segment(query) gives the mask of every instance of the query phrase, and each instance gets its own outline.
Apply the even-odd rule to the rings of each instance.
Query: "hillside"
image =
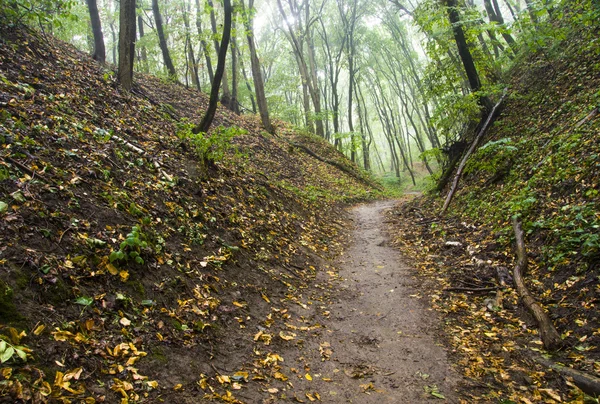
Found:
[[[327,291],[315,289],[314,281],[330,270],[320,256],[336,255],[345,220],[340,204],[372,198],[379,193],[374,183],[325,142],[277,122],[277,137],[261,131],[258,119],[248,116],[238,117],[220,108],[210,134],[220,141],[209,150],[215,163],[204,163],[206,140],[190,137],[188,124],[199,120],[208,100],[203,94],[147,76],[137,75],[132,95],[120,91],[110,67],[100,65],[67,44],[24,31],[2,28],[0,35],[0,307],[3,362],[0,401],[120,402],[196,402],[199,396],[235,403],[234,392],[251,379],[266,384],[277,377],[277,345],[283,343],[290,329],[300,336],[316,331],[322,312],[306,305],[327,297]],[[269,350],[260,351],[254,344],[269,345],[255,332],[269,328],[269,335],[282,335]],[[297,316],[293,307],[305,307],[307,312]]]
[[[598,107],[600,100],[600,75],[598,31],[597,10],[565,3],[575,8],[557,11],[558,18],[537,37],[548,35],[541,46],[524,43],[533,52],[521,58],[507,75],[509,96],[500,116],[486,136],[477,152],[469,159],[457,193],[446,216],[438,216],[447,193],[420,198],[398,208],[390,217],[397,228],[396,243],[416,259],[423,273],[431,278],[430,302],[445,315],[448,328],[447,342],[454,351],[458,365],[476,384],[470,395],[470,402],[560,402],[584,402],[583,394],[573,384],[538,362],[542,354],[556,362],[600,377],[600,318],[597,311],[600,294],[600,214],[600,156]],[[535,321],[525,308],[512,287],[512,277],[505,278],[509,287],[502,287],[503,299],[497,300],[498,274],[511,274],[516,262],[511,216],[516,216],[523,224],[530,268],[525,277],[528,288],[549,314],[565,345],[557,353],[543,350]]]

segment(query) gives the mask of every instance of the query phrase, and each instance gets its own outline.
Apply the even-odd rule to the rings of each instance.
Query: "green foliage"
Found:
[[[211,134],[201,133],[196,134],[192,133],[194,125],[184,120],[178,124],[178,137],[183,140],[189,141],[196,154],[204,165],[210,165],[223,160],[229,151],[234,150],[236,155],[240,155],[238,151],[232,143],[234,137],[247,134],[246,130],[236,126],[227,127],[219,126],[212,130]]]
[[[133,226],[131,232],[127,234],[126,239],[120,245],[120,250],[112,251],[109,257],[111,263],[118,261],[124,262],[131,259],[139,264],[143,264],[144,261],[140,254],[144,248],[148,247],[147,238],[146,234],[142,231],[141,226]]]
[[[61,19],[72,18],[70,10],[77,3],[72,0],[4,0],[0,2],[0,16],[3,17],[4,23],[11,24],[18,24],[23,22],[29,24],[38,24],[42,27],[44,24],[61,25]]]
[[[507,169],[518,150],[518,148],[513,145],[511,138],[503,138],[498,140],[489,142],[479,148],[469,160],[464,170],[465,174],[474,173],[483,171],[491,173],[495,173],[501,170]]]
[[[0,335],[0,363],[4,363],[12,359],[20,358],[21,360],[26,361],[27,359],[27,352],[29,349],[23,346],[17,345],[11,343],[9,338],[4,336],[5,335]]]

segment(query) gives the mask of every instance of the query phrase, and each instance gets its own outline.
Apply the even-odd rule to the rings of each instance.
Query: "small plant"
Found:
[[[227,127],[219,126],[213,130],[211,134],[201,132],[197,134],[192,133],[193,125],[186,121],[182,121],[178,126],[178,136],[183,140],[189,140],[195,152],[205,166],[210,166],[223,160],[227,152],[235,148],[232,144],[232,139],[237,136],[246,134],[248,132],[243,129],[235,126]]]
[[[120,245],[120,250],[112,251],[109,257],[110,262],[112,263],[116,261],[127,261],[132,258],[137,264],[143,264],[144,261],[140,254],[145,247],[149,246],[146,240],[146,236],[142,231],[140,226],[133,226],[131,232],[127,234],[126,239]]]

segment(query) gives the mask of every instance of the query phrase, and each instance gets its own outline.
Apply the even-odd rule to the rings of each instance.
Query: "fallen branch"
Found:
[[[575,125],[575,129],[577,129],[588,121],[593,119],[598,115],[600,111],[600,107],[597,107],[591,111],[586,117],[581,120]]]
[[[461,161],[449,192],[447,196],[440,214],[443,215],[446,211],[456,191],[458,184],[467,161],[472,153],[473,153],[486,132],[494,117],[497,110],[503,102],[507,94],[506,88],[503,95],[490,112],[483,126],[473,141],[471,145]]]
[[[600,378],[590,374],[574,369],[558,364],[548,359],[536,355],[532,358],[537,362],[546,367],[554,370],[564,377],[572,379],[573,383],[586,394],[596,397],[600,397]]]
[[[324,158],[318,155],[307,147],[301,144],[290,141],[286,141],[292,146],[300,149],[316,159],[320,161],[333,166],[351,176],[366,185],[370,187],[374,187],[380,190],[382,188],[371,182],[360,176],[353,170],[336,161]]]
[[[165,172],[160,163],[154,158],[149,155],[146,151],[135,145],[118,136],[114,135],[111,137],[119,142],[132,151],[148,158],[152,162],[154,166],[165,179],[170,182],[173,182],[173,178],[169,174]]]
[[[52,181],[48,179],[47,179],[38,172],[32,170],[27,167],[21,163],[7,156],[3,156],[4,160],[9,163],[15,166],[22,171],[32,177],[32,179],[37,176],[39,179],[47,184],[53,185],[57,185]]]
[[[451,287],[449,288],[445,288],[444,291],[463,292],[483,293],[484,292],[496,291],[498,289],[495,287],[473,288],[465,287]]]
[[[516,239],[517,261],[513,273],[514,282],[518,293],[527,308],[535,318],[538,324],[540,336],[544,346],[548,350],[556,350],[562,346],[562,341],[556,329],[547,314],[539,303],[532,296],[525,285],[523,277],[527,269],[527,256],[523,236],[523,232],[519,221],[513,217],[512,222]]]

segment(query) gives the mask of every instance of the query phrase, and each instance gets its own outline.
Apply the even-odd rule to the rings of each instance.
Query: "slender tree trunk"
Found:
[[[212,84],[214,78],[214,74],[210,55],[207,42],[204,38],[202,28],[201,17],[202,15],[199,0],[195,0],[196,6],[196,25],[203,53],[205,58],[205,62],[207,67],[208,72],[209,80]]]
[[[142,71],[145,73],[149,73],[149,68],[147,56],[147,50],[145,45],[141,45],[143,46],[140,46],[140,59],[142,66]],[[139,36],[140,42],[145,35],[144,30],[144,23],[143,18],[140,14],[137,17]]]
[[[261,121],[266,131],[273,134],[275,131],[270,120],[263,79],[260,63],[254,41],[253,21],[245,11],[244,0],[241,1],[243,11],[246,15],[245,21],[246,35],[250,53],[251,67],[257,103],[261,118]],[[249,0],[249,11],[251,12],[254,0]]]
[[[136,24],[136,4],[135,0],[121,0],[120,5],[119,53],[118,76],[119,83],[125,90],[130,91],[133,84],[133,69],[135,54]]]
[[[110,21],[109,25],[111,29],[112,47],[112,63],[116,65],[118,62],[117,58],[118,44],[117,34],[114,22]]]
[[[453,33],[460,57],[463,64],[464,70],[467,76],[470,88],[472,92],[477,92],[481,87],[481,82],[470,51],[466,39],[462,26],[456,0],[445,0],[448,14],[450,22],[453,28]],[[482,107],[484,108],[483,115],[486,115],[492,106],[490,100],[485,96],[479,96],[479,100]]]
[[[240,113],[239,109],[238,96],[238,71],[237,46],[235,38],[236,27],[235,29],[236,20],[234,15],[232,18],[232,31],[234,35],[232,35],[230,40],[231,56],[231,87],[231,97],[229,105],[229,109],[236,114]],[[235,13],[235,7],[234,10]]]
[[[170,79],[176,81],[177,81],[177,74],[170,55],[167,43],[167,39],[165,34],[163,25],[162,18],[158,4],[158,0],[152,0],[152,9],[155,21],[157,33],[159,40],[159,44],[162,54],[165,65]]]
[[[243,57],[238,47],[238,56],[243,77],[248,91],[252,106],[252,110],[255,115],[258,111],[257,108],[253,90],[248,78],[244,63],[243,62]]]
[[[182,5],[182,11],[184,24],[186,32],[185,32],[187,47],[187,58],[189,62],[191,69],[191,77],[193,86],[199,91],[201,90],[200,85],[198,66],[197,60],[196,60],[191,39],[191,32],[189,20],[189,15],[190,11],[189,4],[188,2],[187,7]]]
[[[92,57],[101,63],[105,63],[105,47],[99,14],[96,0],[87,0],[87,3],[89,11],[91,24],[94,40],[94,49]]]
[[[224,18],[223,33],[219,50],[217,67],[214,80],[212,84],[210,97],[209,106],[200,124],[191,131],[195,134],[202,132],[207,133],[212,123],[217,107],[220,84],[222,78],[225,70],[227,52],[231,33],[232,15],[232,8],[230,0],[224,0]]]
[[[220,47],[219,43],[217,39],[218,35],[214,6],[212,0],[207,0],[207,4],[209,5],[210,9],[210,18],[213,35],[214,46],[217,53],[220,54]],[[227,70],[225,69],[223,70],[221,83],[222,89],[221,103],[226,106],[230,105],[231,94],[230,91],[227,76]]]

